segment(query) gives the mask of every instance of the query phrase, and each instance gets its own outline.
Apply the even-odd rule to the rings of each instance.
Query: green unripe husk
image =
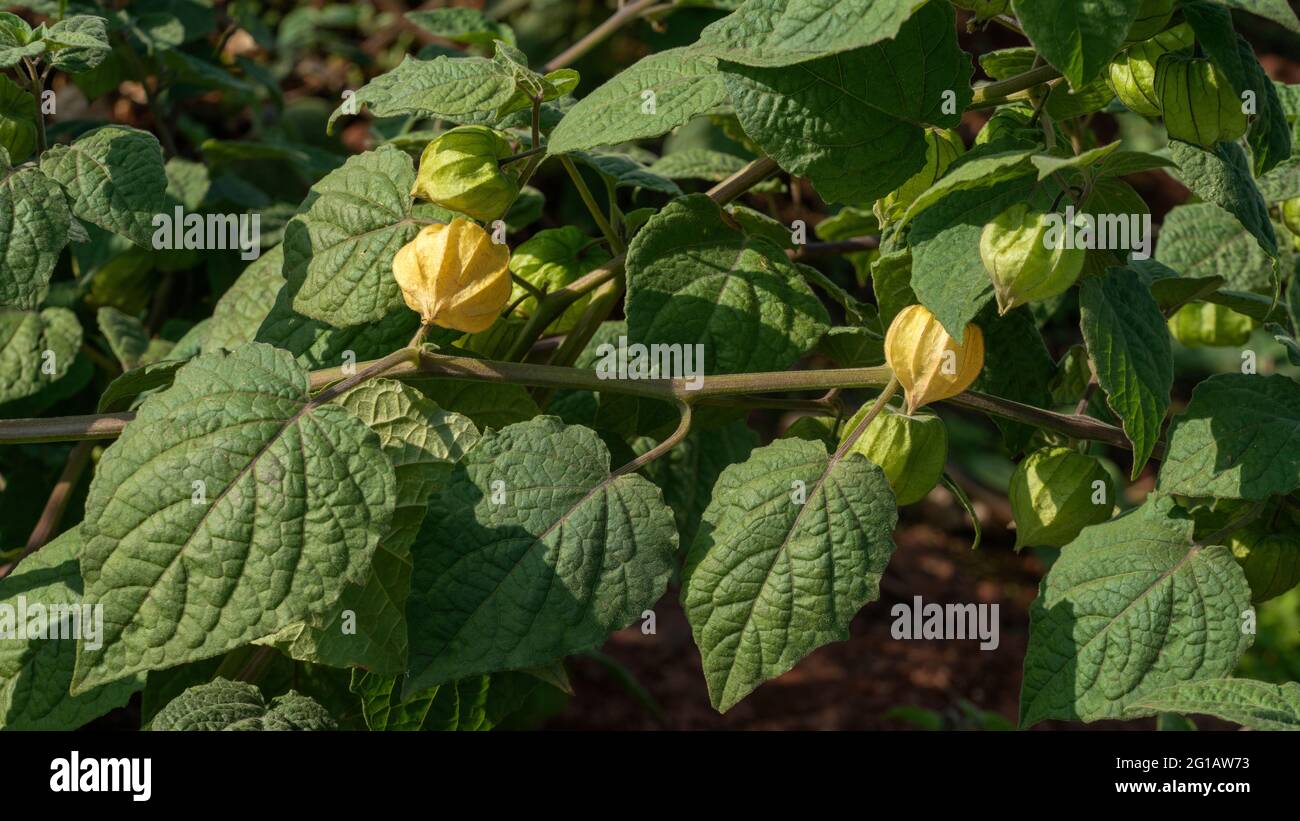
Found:
[[[1156,74],[1156,89],[1167,131],[1171,139],[1176,139],[1211,150],[1217,142],[1236,140],[1245,134],[1248,126],[1247,116],[1242,110],[1242,102],[1226,76],[1207,59],[1188,57],[1177,54],[1165,54],[1158,59]]]
[[[974,142],[976,146],[1003,140],[1026,144],[1041,144],[1044,139],[1042,128],[1035,123],[1032,107],[1021,104],[1012,104],[998,107],[974,138]],[[1073,148],[1063,130],[1056,129],[1056,146],[1049,148],[1051,153],[1061,156],[1073,156]]]
[[[985,226],[981,234],[980,256],[992,280],[1000,314],[1004,314],[1020,305],[1047,300],[1064,292],[1076,281],[1083,268],[1086,249],[1065,247],[1063,231],[1073,229],[1061,219],[1061,230],[1053,230],[1048,214],[1032,210],[1025,203],[1016,203],[1004,210]]]
[[[1156,88],[1156,70],[1159,59],[1163,54],[1183,52],[1194,45],[1194,34],[1190,26],[1184,24],[1159,33],[1154,38],[1137,43],[1118,55],[1109,66],[1109,83],[1116,95],[1127,108],[1138,114],[1149,117],[1158,117],[1161,113],[1159,97]]]
[[[27,159],[36,147],[37,139],[37,129],[36,125],[37,109],[35,100],[31,94],[4,76],[0,74],[0,148],[6,149],[11,164],[15,165]]]
[[[1126,42],[1132,42],[1146,40],[1156,35],[1162,31],[1173,15],[1175,8],[1175,0],[1143,0],[1136,17],[1126,36]]]
[[[1215,303],[1200,302],[1183,305],[1168,321],[1168,326],[1173,337],[1187,347],[1238,347],[1246,343],[1257,324],[1252,318]]]
[[[1083,528],[1109,520],[1114,504],[1114,485],[1112,479],[1098,460],[1067,447],[1051,447],[1032,452],[1018,465],[1012,476],[1008,493],[1016,526],[1016,550],[1028,545],[1060,547],[1075,539]]]
[[[806,416],[796,419],[778,438],[785,439],[797,438],[805,440],[822,442],[830,451],[834,451],[838,446],[837,425],[837,418],[829,416]]]
[[[867,427],[850,449],[882,468],[900,507],[922,500],[939,483],[946,462],[948,443],[946,428],[940,418],[926,411],[907,415],[887,406]],[[869,408],[865,407],[844,425],[845,438],[853,431]]]
[[[1293,236],[1300,237],[1300,196],[1283,202],[1280,208],[1283,223]]]
[[[924,168],[908,179],[900,188],[884,197],[880,208],[889,220],[898,220],[913,202],[942,176],[953,162],[965,152],[965,146],[960,135],[953,130],[932,128],[925,131],[926,149],[926,159]]]
[[[566,226],[562,228],[542,230],[515,248],[511,256],[510,268],[517,277],[526,281],[543,293],[550,293],[570,284],[609,260],[609,254],[574,226]],[[590,303],[590,295],[584,295],[568,308],[549,328],[554,334],[571,331]],[[515,282],[510,300],[512,304],[518,302],[515,312],[520,317],[530,317],[537,309],[536,298]]]
[[[1274,531],[1268,526],[1261,524],[1234,533],[1230,541],[1230,549],[1245,573],[1252,592],[1252,602],[1259,603],[1280,596],[1300,584],[1300,531]]]
[[[500,168],[499,161],[512,155],[510,143],[501,133],[487,127],[474,125],[454,128],[433,139],[424,149],[412,194],[482,222],[489,222],[502,216],[518,194],[519,186],[514,174]]]

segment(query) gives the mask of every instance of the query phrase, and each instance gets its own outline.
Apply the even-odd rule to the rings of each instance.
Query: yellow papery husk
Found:
[[[963,344],[957,344],[931,312],[922,305],[914,304],[900,311],[888,329],[884,346],[886,359],[904,391],[907,412],[911,414],[924,405],[960,394],[972,384],[981,371],[984,359],[984,341],[981,329],[972,323],[965,327]]]
[[[407,305],[419,314],[423,322],[467,333],[476,333],[489,329],[504,309],[512,290],[508,267],[510,252],[505,244],[496,244],[481,226],[457,217],[451,223],[428,225],[413,240],[398,251],[393,260],[393,274]]]

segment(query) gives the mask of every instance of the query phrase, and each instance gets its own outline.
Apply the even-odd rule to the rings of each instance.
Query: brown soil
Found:
[[[643,636],[638,625],[614,634],[601,651],[628,669],[664,712],[662,724],[601,662],[576,656],[569,665],[576,697],[546,725],[548,729],[590,730],[681,729],[806,730],[911,729],[914,725],[885,715],[894,708],[913,705],[958,718],[962,699],[1015,723],[1028,628],[1028,609],[1045,566],[1030,553],[1016,555],[1004,530],[985,535],[994,539],[973,553],[968,534],[934,523],[952,524],[953,508],[928,501],[908,510],[895,536],[898,547],[883,579],[881,600],[867,605],[852,621],[849,640],[821,647],[780,677],[768,682],[722,716],[710,706],[698,654],[674,589],[656,606],[657,634]],[[919,594],[926,603],[998,603],[1001,641],[995,650],[981,651],[978,640],[894,640],[890,634],[892,605]],[[1154,720],[1092,724],[1086,728],[1154,729]],[[1068,722],[1044,722],[1039,729],[1084,728]]]

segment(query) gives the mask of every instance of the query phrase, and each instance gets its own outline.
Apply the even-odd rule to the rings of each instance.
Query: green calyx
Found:
[[[1173,15],[1176,0],[1143,0],[1136,17],[1126,36],[1126,42],[1133,42],[1146,40],[1159,34],[1167,24]]]
[[[514,174],[500,167],[499,161],[512,155],[510,143],[503,134],[485,126],[461,126],[441,134],[427,145],[421,156],[417,177],[412,194],[483,222],[491,221],[503,215],[518,194],[519,184]]]
[[[510,268],[517,277],[526,281],[541,293],[550,293],[571,283],[608,261],[610,257],[606,250],[572,225],[561,228],[541,231],[517,247],[511,255]],[[564,333],[573,329],[591,299],[588,295],[581,298],[567,309],[550,327],[551,332]],[[510,303],[519,302],[514,312],[521,317],[531,316],[537,309],[537,299],[516,281]]]
[[[1300,197],[1287,200],[1282,203],[1280,209],[1282,220],[1285,226],[1294,237],[1300,237]]]
[[[1236,140],[1246,133],[1248,123],[1247,116],[1242,110],[1242,102],[1226,76],[1207,59],[1189,57],[1177,54],[1165,54],[1158,59],[1156,75],[1156,89],[1169,137],[1210,149],[1218,142]]]
[[[1173,337],[1182,344],[1189,347],[1238,347],[1246,343],[1257,324],[1255,320],[1221,305],[1207,302],[1198,302],[1182,306],[1168,321],[1168,327]]]
[[[942,420],[934,414],[926,412],[908,415],[887,406],[867,427],[850,449],[882,468],[900,506],[912,504],[924,498],[940,481],[946,461],[948,446],[947,432]],[[865,405],[844,427],[845,436],[852,432],[868,409]]]
[[[1043,129],[1035,120],[1033,108],[1027,105],[1017,103],[999,107],[976,135],[974,142],[976,146],[1000,141],[1023,145],[1036,145],[1044,142]],[[1066,135],[1058,130],[1056,134],[1056,144],[1048,149],[1050,153],[1060,156],[1073,156],[1073,149]]]
[[[1026,546],[1062,546],[1073,540],[1085,527],[1108,520],[1114,507],[1114,483],[1098,460],[1067,447],[1049,447],[1030,453],[1017,467],[1010,481],[1009,498],[1016,527],[1016,550]]]
[[[1229,545],[1235,557],[1245,573],[1252,592],[1252,602],[1259,603],[1280,596],[1300,583],[1300,532],[1293,529],[1276,530],[1271,525],[1260,523],[1233,534]]]
[[[986,225],[981,233],[980,256],[992,280],[1000,314],[1004,314],[1018,306],[1051,298],[1064,292],[1076,281],[1083,267],[1086,251],[1080,248],[1066,248],[1065,231],[1072,229],[1061,215],[1032,210],[1027,204],[1017,203],[1007,208]]]
[[[0,75],[0,148],[6,149],[11,164],[15,165],[27,159],[36,147],[37,139],[37,129],[36,124],[37,108],[35,100],[30,93],[23,89],[4,75]]]
[[[924,168],[907,180],[900,188],[884,197],[881,203],[882,212],[890,220],[898,220],[913,202],[942,176],[953,162],[965,152],[965,147],[960,135],[954,131],[947,129],[932,128],[925,131],[926,149],[926,159]]]
[[[1123,104],[1133,112],[1149,117],[1157,117],[1161,115],[1160,100],[1156,88],[1156,69],[1159,58],[1164,54],[1184,52],[1194,45],[1194,34],[1190,26],[1183,24],[1157,34],[1153,38],[1136,43],[1116,57],[1109,66],[1109,82],[1112,89]]]

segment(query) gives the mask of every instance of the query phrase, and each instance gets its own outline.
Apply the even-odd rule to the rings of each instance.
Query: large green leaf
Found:
[[[110,306],[104,306],[97,311],[97,323],[101,332],[105,337],[113,354],[125,372],[137,367],[149,347],[150,337],[141,320]]]
[[[43,302],[54,267],[64,246],[68,244],[71,219],[65,197],[57,184],[35,167],[6,168],[0,162],[0,305],[29,309],[36,308]]]
[[[943,176],[914,200],[900,221],[900,226],[910,222],[913,217],[957,191],[983,189],[1026,175],[1034,152],[1030,149],[991,152],[977,145],[970,153],[958,158]]]
[[[77,558],[83,542],[77,527],[63,534],[22,561],[12,574],[0,581],[0,729],[71,730],[125,703],[132,693],[144,684],[143,676],[136,675],[94,688],[76,697],[68,694],[76,657],[75,631],[102,631],[104,624],[95,622],[93,612],[82,607],[82,579]],[[47,629],[57,629],[59,636],[29,638],[26,631],[31,620],[35,618],[38,606],[44,609],[41,617]]]
[[[722,59],[750,66],[781,67],[867,46],[894,37],[902,25],[926,0],[747,0],[732,14],[703,29],[697,48]]]
[[[1134,450],[1132,477],[1138,476],[1158,441],[1164,419],[1169,407],[1174,374],[1171,340],[1164,316],[1150,290],[1132,271],[1112,267],[1106,276],[1087,278],[1081,283],[1080,302],[1082,332],[1095,368],[1099,386],[1105,392],[1108,405],[1120,420]]]
[[[346,586],[335,605],[310,623],[294,625],[277,634],[274,643],[295,658],[337,667],[358,666],[379,674],[397,675],[405,671],[407,656],[406,604],[411,572],[410,548],[424,519],[429,498],[449,476],[453,466],[479,437],[476,429],[466,417],[444,411],[413,388],[392,380],[374,379],[348,392],[337,401],[378,434],[381,446],[394,468],[396,477],[396,501],[392,519],[378,546],[364,584]]]
[[[1300,34],[1300,22],[1297,18],[1296,12],[1288,5],[1287,0],[1219,0],[1223,4],[1250,12],[1270,20],[1281,25],[1295,33]]]
[[[1166,497],[1153,497],[1137,510],[1109,522],[1087,528],[1065,548],[1051,568],[1030,611],[1030,638],[1026,654],[1020,708],[1021,726],[1052,718],[1089,721],[1154,714],[1155,710],[1138,706],[1143,698],[1161,688],[1189,680],[1228,675],[1251,642],[1252,634],[1243,629],[1243,615],[1251,609],[1250,590],[1243,572],[1227,547],[1193,543],[1193,522]]]
[[[1205,714],[1261,730],[1300,730],[1300,683],[1292,682],[1277,684],[1240,678],[1223,678],[1211,680],[1187,682],[1150,693],[1137,704],[1141,709],[1184,714]]]
[[[628,288],[626,307],[629,340],[644,344],[703,344],[703,374],[783,370],[815,345],[830,324],[826,311],[783,252],[766,240],[748,236],[724,223],[720,207],[705,195],[692,195],[670,202],[641,229],[628,250],[626,265]]]
[[[431,500],[424,526],[411,550],[415,567],[407,613],[410,632],[410,673],[403,688],[407,696],[435,684],[486,672],[532,667],[601,644],[610,632],[625,627],[663,596],[678,539],[672,516],[656,487],[639,475],[611,475],[608,450],[593,431],[545,416],[485,434],[455,469],[445,488]]]
[[[895,547],[890,536],[898,518],[893,495],[881,469],[855,452],[840,460],[829,457],[822,443],[786,438],[755,450],[746,462],[725,469],[716,484],[683,573],[682,600],[701,654],[712,705],[724,713],[765,681],[786,672],[811,651],[827,643],[847,639],[849,622],[863,605],[878,598],[880,578]]]
[[[717,429],[693,432],[669,452],[647,466],[646,475],[660,487],[677,523],[681,547],[689,546],[694,540],[701,518],[711,499],[714,486],[722,471],[731,465],[746,460],[759,442],[758,435],[740,420]]]
[[[457,43],[482,47],[491,46],[494,40],[500,39],[510,44],[515,45],[515,36],[510,26],[490,18],[477,8],[453,7],[408,12],[405,16],[410,22],[437,36]]]
[[[973,385],[973,389],[1040,408],[1048,408],[1051,403],[1050,384],[1056,372],[1056,367],[1030,311],[1024,308],[998,317],[995,307],[990,303],[977,322],[984,336],[985,350],[984,365]],[[1002,433],[1003,441],[1008,453],[1015,455],[1027,449],[1036,430],[1030,425],[994,417],[994,421]]]
[[[277,245],[247,266],[236,281],[222,296],[214,308],[203,345],[209,350],[219,348],[231,349],[240,344],[256,340],[259,329],[271,311],[285,282],[281,273],[283,262],[283,245]]]
[[[403,304],[400,291],[392,273],[392,258],[430,220],[413,215],[411,190],[416,176],[409,155],[389,145],[354,157],[312,186],[308,209],[290,221],[286,229],[283,272],[295,312],[338,327],[374,322]]]
[[[726,76],[727,89],[746,134],[787,171],[809,177],[820,194],[829,201],[865,204],[899,187],[925,165],[925,126],[956,127],[970,98],[971,62],[957,45],[952,8],[945,3],[929,3],[904,25],[895,39],[793,66],[767,68],[722,61],[719,66]]]
[[[113,51],[108,38],[106,19],[96,15],[86,14],[67,17],[50,26],[45,38],[47,48],[51,53],[51,64],[62,72],[74,74],[84,73],[100,65]]]
[[[616,75],[573,106],[551,133],[547,149],[552,153],[562,153],[660,136],[685,123],[696,115],[707,113],[726,103],[727,99],[722,76],[717,72],[716,61],[689,48],[680,48],[649,55]]]
[[[419,326],[419,317],[404,305],[394,309],[377,321],[337,329],[326,322],[304,316],[292,308],[292,296],[286,287],[277,295],[271,308],[255,334],[255,340],[289,351],[301,364],[310,369],[333,367],[380,357],[405,345]],[[430,335],[430,341],[447,342],[456,334],[436,327]]]
[[[678,197],[682,193],[679,187],[671,180],[654,173],[635,159],[624,154],[605,152],[596,152],[576,151],[571,154],[574,160],[593,169],[607,182],[618,188],[642,188]]]
[[[367,727],[373,731],[489,731],[520,707],[527,696],[542,684],[542,680],[530,673],[513,671],[469,677],[435,686],[404,698],[400,679],[357,670],[353,672],[352,691],[360,697]]]
[[[66,308],[48,308],[39,312],[0,308],[0,403],[33,395],[62,378],[67,374],[81,346],[82,330],[75,314]]]
[[[1217,374],[1196,386],[1186,410],[1174,420],[1169,438],[1169,448],[1158,480],[1161,491],[1191,496],[1262,500],[1273,494],[1286,494],[1300,487],[1300,384],[1283,375]]]
[[[1251,121],[1247,140],[1251,148],[1253,172],[1260,177],[1292,155],[1291,129],[1274,83],[1261,66],[1249,42],[1235,32],[1230,12],[1220,4],[1197,1],[1181,3],[1180,9],[1195,33],[1198,46],[1227,78],[1240,97],[1248,91],[1254,95],[1255,111]]]
[[[1137,16],[1143,0],[1012,0],[1012,7],[1030,41],[1046,61],[1061,72],[1069,80],[1071,88],[1077,90],[1098,76],[1123,44],[1129,28]]]
[[[230,352],[207,352],[181,368],[170,388],[147,399],[119,439],[102,456],[87,499],[82,560],[87,602],[105,606],[104,646],[79,645],[74,692],[136,672],[214,656],[319,613],[334,603],[346,585],[363,583],[376,547],[393,513],[395,494],[394,472],[374,432],[342,407],[308,399],[308,373],[286,352],[251,343]]]
[[[515,94],[516,82],[512,73],[500,62],[482,57],[457,57],[439,56],[431,60],[420,60],[408,55],[398,67],[373,79],[331,114],[327,125],[331,129],[339,117],[360,112],[362,105],[377,117],[414,115],[419,117],[445,119],[454,122],[482,122],[495,119],[495,113]]]
[[[219,678],[208,683],[191,687],[160,710],[153,720],[150,729],[156,731],[309,731],[336,729],[336,722],[322,706],[312,699],[293,691],[273,699],[268,706],[259,688],[251,684]]]
[[[1258,242],[1261,248],[1274,257],[1278,255],[1278,249],[1275,231],[1269,218],[1267,205],[1253,178],[1245,151],[1235,143],[1219,143],[1212,152],[1180,141],[1171,141],[1171,156],[1180,168],[1180,179],[1198,196],[1230,213]]]
[[[1195,203],[1177,206],[1168,213],[1161,227],[1155,258],[1160,263],[1174,270],[1183,278],[1221,277],[1232,289],[1273,293],[1273,260],[1253,236],[1229,213],[1211,203]]]
[[[164,210],[167,182],[161,147],[156,137],[144,131],[123,126],[109,125],[84,134],[68,145],[55,145],[41,157],[40,170],[62,185],[68,196],[73,214],[78,218],[125,237],[140,247],[151,248],[154,217]]]
[[[993,298],[992,282],[979,254],[980,238],[984,225],[1010,205],[1022,201],[1047,211],[1060,189],[1054,179],[1038,182],[1030,174],[1002,182],[986,189],[957,190],[918,215],[913,222],[909,238],[913,248],[911,286],[920,302],[933,312],[950,335],[960,342],[964,337],[965,327]]]

